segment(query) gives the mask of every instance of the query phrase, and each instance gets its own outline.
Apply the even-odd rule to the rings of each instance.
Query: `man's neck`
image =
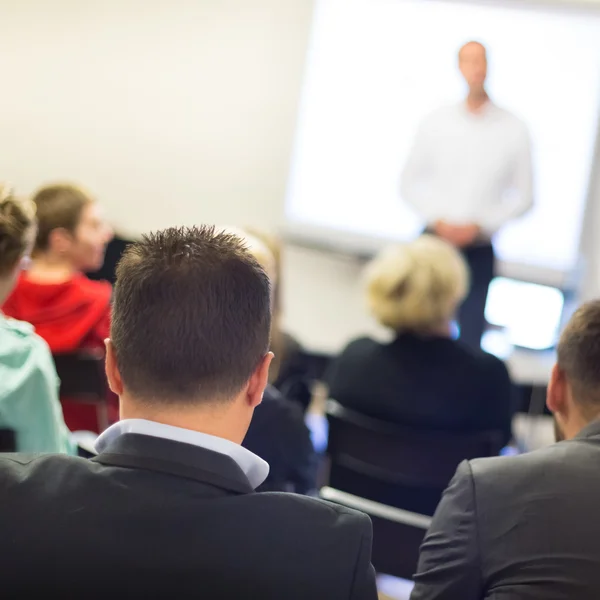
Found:
[[[76,271],[70,263],[57,257],[50,255],[43,254],[35,257],[27,273],[27,278],[38,283],[61,283],[72,278]]]
[[[162,424],[198,432],[226,439],[241,445],[245,435],[249,421],[245,426],[226,408],[221,407],[217,409],[207,406],[200,410],[196,407],[192,408],[182,407],[166,410],[149,406],[137,406],[121,399],[120,408],[120,420],[133,419],[142,419]]]
[[[489,102],[489,98],[487,93],[484,88],[474,90],[470,90],[466,100],[466,105],[469,112],[474,113],[480,113],[484,107]]]
[[[587,426],[596,421],[600,420],[600,414],[588,415],[586,417],[578,415],[572,418],[568,424],[563,424],[563,433],[564,439],[569,440],[574,438],[580,434]]]

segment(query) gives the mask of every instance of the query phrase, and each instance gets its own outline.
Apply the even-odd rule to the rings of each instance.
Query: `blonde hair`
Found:
[[[285,341],[281,326],[281,285],[281,242],[277,237],[257,228],[247,227],[242,228],[230,227],[226,229],[244,240],[248,249],[263,268],[269,277],[272,288],[272,314],[271,337],[271,351],[275,354],[269,372],[269,384],[277,381],[285,351]]]
[[[272,288],[274,288],[276,284],[277,271],[275,258],[266,244],[256,236],[241,228],[235,227],[225,227],[222,231],[232,234],[241,239],[248,250],[260,265],[268,276],[271,282]]]
[[[396,331],[406,330],[420,332],[425,332],[451,319],[457,307],[465,297],[469,287],[469,277],[466,264],[462,256],[454,247],[438,238],[430,235],[423,235],[411,243],[389,247],[380,253],[366,269],[367,302],[374,316],[381,324]]]
[[[270,251],[275,261],[275,269],[276,281],[273,283],[274,289],[273,293],[274,297],[273,316],[275,322],[278,322],[282,309],[282,296],[281,292],[282,270],[282,257],[283,253],[281,240],[278,236],[257,228],[251,227],[244,227],[246,233],[260,240]]]
[[[0,276],[4,276],[12,271],[23,256],[30,241],[29,237],[30,233],[35,227],[35,206],[31,201],[14,197],[11,187],[0,184]]]

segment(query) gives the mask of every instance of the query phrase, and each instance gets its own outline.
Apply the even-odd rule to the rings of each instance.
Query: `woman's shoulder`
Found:
[[[496,356],[481,349],[472,348],[463,343],[459,340],[452,343],[457,356],[462,356],[465,363],[470,363],[474,368],[487,374],[493,373],[498,374],[506,374],[508,377],[508,370],[504,362]]]
[[[102,280],[92,280],[82,274],[80,274],[75,277],[76,284],[88,295],[103,301],[110,301],[112,293],[112,287],[109,282]]]
[[[337,358],[340,359],[346,359],[354,357],[364,358],[370,356],[379,352],[388,345],[367,336],[363,336],[354,339],[348,342],[344,348],[338,353]]]
[[[48,344],[35,331],[34,327],[30,323],[6,317],[0,315],[0,359],[5,367],[9,365],[15,369],[22,369],[26,367],[45,370],[53,365],[52,357]]]

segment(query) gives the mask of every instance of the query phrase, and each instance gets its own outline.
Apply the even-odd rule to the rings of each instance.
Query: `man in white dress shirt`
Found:
[[[468,95],[464,102],[439,109],[424,119],[420,126],[411,153],[402,173],[401,190],[402,198],[413,206],[427,224],[427,229],[462,250],[471,270],[471,290],[459,313],[462,339],[471,346],[479,347],[485,324],[484,314],[488,288],[494,274],[495,259],[491,238],[504,224],[529,210],[533,202],[531,152],[527,128],[517,117],[492,103],[486,91],[487,59],[485,46],[477,42],[468,42],[458,51],[459,67],[468,87]]]

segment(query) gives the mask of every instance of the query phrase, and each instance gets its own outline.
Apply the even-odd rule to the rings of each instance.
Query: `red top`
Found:
[[[37,333],[48,343],[53,354],[68,353],[81,349],[104,348],[104,339],[109,336],[111,287],[109,283],[93,281],[81,274],[77,274],[67,281],[60,283],[40,283],[29,280],[25,274],[21,274],[16,287],[1,309],[6,315],[33,324]]]
[[[37,333],[47,342],[53,354],[70,353],[83,349],[104,349],[104,339],[109,336],[110,322],[110,302],[112,290],[110,283],[93,281],[81,274],[77,274],[67,281],[58,284],[33,282],[23,273],[11,295],[2,308],[5,315],[33,324]],[[100,432],[96,407],[61,396],[65,421],[70,430],[88,430]],[[108,403],[109,421],[118,420],[118,405],[116,397],[111,393],[107,399]]]

